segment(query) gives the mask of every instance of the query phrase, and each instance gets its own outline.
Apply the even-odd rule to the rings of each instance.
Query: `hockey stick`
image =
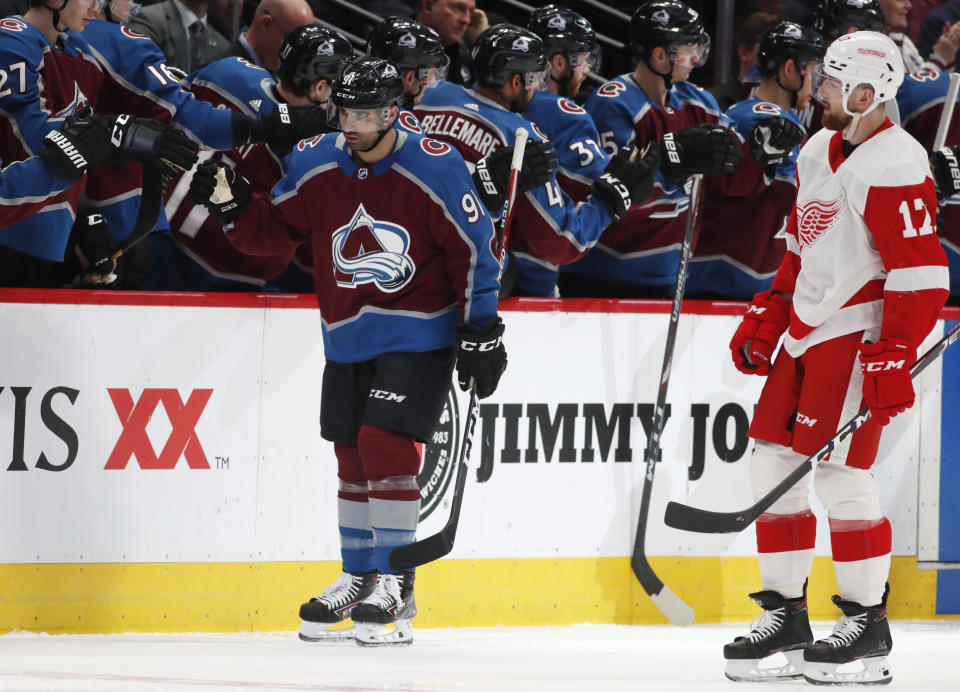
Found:
[[[682,530],[701,533],[733,533],[741,531],[753,522],[812,469],[814,465],[824,460],[837,445],[863,425],[869,416],[869,408],[865,407],[853,418],[841,427],[836,434],[755,504],[740,512],[717,512],[696,508],[676,502],[668,502],[664,519],[667,526]],[[911,367],[910,375],[914,378],[939,356],[960,337],[960,323],[952,329]]]
[[[474,433],[479,411],[479,405],[475,387],[471,382],[467,417],[456,472],[456,481],[451,499],[450,516],[440,531],[423,539],[393,549],[389,555],[390,568],[398,572],[411,570],[416,567],[438,559],[448,554],[454,545],[468,470],[467,464],[471,453]],[[498,283],[502,276],[506,255],[513,208],[516,200],[517,181],[528,136],[527,130],[521,127],[516,132],[507,199],[502,220],[498,256],[499,268],[497,277]]]
[[[938,125],[933,146],[933,151],[936,151],[944,147],[948,130],[960,88],[960,73],[952,72],[949,78],[949,84]]]
[[[665,346],[656,404],[648,435],[644,456],[646,467],[634,547],[631,559],[631,568],[652,601],[669,620],[680,625],[691,625],[694,620],[694,611],[664,584],[654,572],[647,558],[645,550],[645,539],[655,467],[661,456],[660,439],[665,421],[664,412],[675,343],[694,231],[702,176],[697,174],[691,178],[690,198]]]

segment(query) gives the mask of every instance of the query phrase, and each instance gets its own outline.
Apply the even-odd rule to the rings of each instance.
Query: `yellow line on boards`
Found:
[[[298,604],[316,595],[338,576],[339,562],[266,562],[262,563],[143,563],[0,565],[0,632],[19,630],[54,633],[292,631],[299,627]],[[631,574],[628,557],[604,558],[445,560],[419,569],[416,587],[419,627],[537,626],[588,623],[646,624],[666,622]],[[695,610],[698,623],[748,621],[759,611],[746,594],[760,587],[755,557],[653,557],[650,562],[663,581]],[[958,619],[935,614],[937,571],[917,570],[914,557],[893,557],[889,614],[894,619]],[[817,557],[811,576],[808,597],[812,619],[834,619],[840,615],[828,598],[837,591],[830,558]]]

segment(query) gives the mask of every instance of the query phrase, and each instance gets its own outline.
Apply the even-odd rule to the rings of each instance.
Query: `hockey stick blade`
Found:
[[[631,568],[650,598],[660,611],[674,624],[685,626],[693,624],[695,617],[694,611],[668,587],[658,578],[644,555],[635,553],[631,559]]]
[[[830,453],[836,444],[853,434],[868,419],[869,409],[864,408],[844,425],[819,449],[795,469],[754,505],[737,512],[718,512],[696,508],[672,501],[667,504],[663,522],[671,528],[700,533],[735,533],[743,530],[752,523],[813,468],[814,464],[821,463]],[[915,378],[947,349],[960,338],[960,324],[957,324],[939,341],[924,354],[911,368],[911,377]]]

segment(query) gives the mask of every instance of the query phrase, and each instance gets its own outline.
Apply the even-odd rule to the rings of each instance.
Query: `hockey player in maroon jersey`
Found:
[[[776,237],[792,208],[796,195],[795,164],[800,145],[807,138],[797,113],[809,104],[812,71],[822,58],[825,46],[818,33],[791,22],[782,22],[761,36],[758,53],[758,67],[762,77],[755,96],[737,102],[726,112],[738,133],[750,143],[749,153],[743,156],[734,171],[741,194],[733,195],[726,191],[723,178],[712,176],[704,180],[704,207],[701,231],[690,265],[686,291],[693,296],[747,299],[768,288],[786,250],[784,239]],[[746,184],[751,177],[755,184],[751,190]]]
[[[156,290],[216,291],[266,290],[270,291],[311,292],[309,257],[305,257],[306,271],[291,262],[295,251],[286,250],[275,255],[251,255],[235,249],[224,236],[219,221],[210,215],[202,204],[196,204],[187,193],[193,175],[187,174],[166,189],[165,203],[171,231],[152,235],[149,287]],[[306,24],[291,31],[280,46],[279,83],[269,73],[242,58],[232,57],[216,61],[189,76],[183,85],[199,100],[253,118],[273,112],[282,104],[293,106],[326,105],[332,79],[353,55],[352,46],[342,34],[316,24]],[[283,177],[281,158],[287,151],[274,151],[264,143],[246,143],[228,152],[205,153],[202,157],[225,162],[250,181],[255,191],[266,193]]]
[[[834,40],[814,78],[813,92],[825,105],[824,128],[809,139],[798,158],[798,197],[787,227],[788,251],[770,290],[754,297],[730,344],[734,364],[741,372],[767,377],[748,434],[757,440],[749,468],[755,498],[763,496],[833,435],[865,405],[870,418],[814,469],[814,487],[828,514],[833,558],[839,594],[832,599],[843,613],[831,635],[814,643],[807,616],[806,583],[813,559],[817,522],[809,506],[809,484],[799,483],[779,499],[756,523],[762,589],[750,595],[764,611],[752,631],[724,647],[727,676],[738,681],[804,677],[817,684],[886,683],[892,679],[887,657],[892,645],[886,610],[892,534],[871,469],[885,424],[914,404],[915,394],[909,371],[921,342],[933,327],[947,295],[948,271],[935,229],[936,194],[923,147],[886,117],[882,103],[894,97],[905,73],[897,46],[884,34],[863,31]],[[767,658],[783,651],[788,661],[776,668]]]
[[[362,57],[348,63],[334,81],[330,101],[331,124],[343,130],[300,142],[285,160],[285,175],[269,196],[252,192],[249,181],[219,162],[204,162],[195,175],[189,193],[230,224],[225,231],[228,239],[243,251],[273,253],[308,242],[312,248],[316,290],[322,319],[325,357],[320,413],[322,437],[334,443],[340,486],[338,500],[343,572],[331,587],[301,607],[301,638],[312,641],[355,637],[359,645],[411,644],[411,620],[416,614],[413,572],[395,573],[388,564],[392,549],[415,541],[420,495],[416,480],[420,460],[415,443],[430,438],[444,401],[455,359],[460,387],[475,386],[479,398],[492,395],[506,366],[502,324],[497,314],[498,267],[492,221],[480,202],[463,159],[453,147],[424,136],[399,117],[404,84],[394,65],[378,58]],[[351,616],[356,626],[352,632],[330,632],[327,627]]]
[[[562,268],[559,282],[562,295],[601,297],[663,297],[670,293],[675,283],[689,197],[683,187],[688,176],[694,173],[731,173],[747,144],[733,132],[712,95],[687,81],[693,68],[705,64],[711,42],[699,14],[678,0],[652,0],[638,7],[630,23],[630,47],[638,61],[634,71],[610,80],[593,92],[584,107],[596,123],[601,145],[614,157],[627,146],[643,147],[664,140],[672,152],[661,157],[661,170],[652,196],[635,199],[626,216],[608,226],[594,248],[581,259]],[[701,158],[680,170],[674,169],[674,158],[687,158],[694,153]],[[728,176],[730,185],[737,182],[736,176]]]

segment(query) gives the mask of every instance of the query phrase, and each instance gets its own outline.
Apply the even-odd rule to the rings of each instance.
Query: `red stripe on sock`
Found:
[[[892,547],[892,529],[889,521],[885,518],[874,526],[866,529],[847,531],[831,531],[831,538],[833,558],[834,562],[852,562],[890,554]]]
[[[816,518],[813,513],[808,510],[803,512],[791,515],[773,514],[763,514],[758,519],[756,525],[758,552],[763,553],[773,553],[789,551],[807,550],[814,548],[816,536]]]

